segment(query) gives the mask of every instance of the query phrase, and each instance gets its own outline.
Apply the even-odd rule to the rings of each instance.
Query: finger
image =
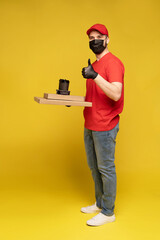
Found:
[[[82,71],[82,74],[85,79],[86,77],[86,73],[84,68]]]
[[[88,66],[91,65],[90,59],[88,59]]]
[[[82,72],[83,78],[85,76],[85,72],[83,68]]]

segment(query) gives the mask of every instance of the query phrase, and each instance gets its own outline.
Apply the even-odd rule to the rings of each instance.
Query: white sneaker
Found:
[[[99,214],[95,216],[91,219],[87,221],[87,225],[92,226],[98,226],[102,225],[106,223],[113,222],[115,221],[115,215],[109,216],[107,216],[101,213],[99,213]]]
[[[86,213],[96,213],[101,211],[101,209],[100,208],[96,206],[96,203],[93,205],[81,208],[81,212]]]

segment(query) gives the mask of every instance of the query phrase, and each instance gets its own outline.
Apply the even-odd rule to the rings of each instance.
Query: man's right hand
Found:
[[[88,67],[83,68],[82,70],[82,74],[84,78],[91,79],[95,79],[97,77],[98,73],[94,71],[94,70],[91,64],[90,59],[88,59]]]

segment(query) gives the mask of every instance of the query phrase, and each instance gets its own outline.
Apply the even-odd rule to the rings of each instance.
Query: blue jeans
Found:
[[[113,215],[114,213],[115,204],[117,179],[116,180],[115,162],[114,164],[115,156],[115,147],[116,141],[115,141],[117,134],[119,130],[119,122],[112,130],[106,131],[94,131],[84,128],[84,139],[88,165],[92,173],[92,175],[95,185],[95,191],[96,203],[99,208],[102,208],[102,213],[109,216]]]

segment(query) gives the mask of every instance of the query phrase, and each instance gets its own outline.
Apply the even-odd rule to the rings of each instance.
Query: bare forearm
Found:
[[[120,98],[121,97],[122,85],[121,83],[114,83],[116,82],[110,83],[103,78],[103,77],[98,74],[96,78],[94,80],[95,82],[108,97],[115,101],[118,101]]]

